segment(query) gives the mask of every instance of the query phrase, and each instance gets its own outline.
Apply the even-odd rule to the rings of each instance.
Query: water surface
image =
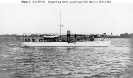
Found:
[[[133,56],[133,43],[132,39],[120,39],[116,38],[118,39],[111,39],[111,44],[107,47],[21,47],[19,42],[13,41],[4,42],[0,42],[1,43],[0,48],[0,78],[132,78],[133,70],[133,60],[132,62]]]

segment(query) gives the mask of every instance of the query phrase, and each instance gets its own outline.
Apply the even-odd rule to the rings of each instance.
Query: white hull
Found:
[[[89,47],[105,47],[109,46],[110,42],[111,41],[89,41],[85,42],[78,42],[74,43],[60,42],[21,42],[22,44],[22,46],[31,46],[44,47],[86,47],[84,46]]]

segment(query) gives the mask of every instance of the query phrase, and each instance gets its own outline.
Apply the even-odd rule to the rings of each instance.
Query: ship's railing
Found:
[[[28,42],[33,40],[34,42],[34,39],[42,40],[41,39],[44,41],[44,37],[47,38],[52,38],[57,37],[57,38],[61,35],[66,35],[66,33],[60,33],[62,34],[58,33],[23,33],[23,42],[26,42],[28,39]]]
[[[28,38],[28,41],[32,41],[32,39],[39,39],[39,38],[41,39],[44,40],[44,37],[47,37],[48,38],[49,36],[54,36],[50,38],[53,38],[55,36],[57,40],[57,41],[60,41],[60,37],[61,37],[61,42],[62,40],[67,41],[67,33],[61,33],[61,34],[60,33],[41,33],[41,34],[40,33],[23,33],[23,40],[24,42],[27,41]],[[70,37],[72,39],[76,38],[76,39],[80,39],[80,40],[85,38],[89,38],[89,35],[86,35],[86,34],[73,34],[72,32]],[[76,37],[74,36],[77,35]],[[62,35],[62,36],[59,36]],[[81,38],[80,38],[81,37]],[[30,40],[29,40],[30,39]]]
[[[56,37],[57,41],[60,40],[66,39],[65,40],[66,42],[67,38],[67,33],[61,33],[61,35],[60,37],[60,33],[24,33],[23,36],[23,41],[25,42],[26,39],[32,39],[30,41],[33,39],[40,39],[44,40],[44,36],[46,38],[50,37],[48,38],[52,38]],[[97,38],[93,36],[95,35],[91,34],[87,35],[89,34],[77,34],[70,33],[71,36],[69,37],[72,39],[76,38],[77,41],[78,40],[82,40],[80,41],[84,40],[89,39],[87,40],[94,41],[94,38]],[[102,39],[103,41],[106,37],[106,34],[104,34],[103,37],[99,37],[104,39]],[[75,36],[76,34],[76,37]]]
[[[43,35],[47,34],[52,35],[67,35],[67,33],[23,33],[23,35]],[[84,35],[91,35],[91,33],[71,33],[69,34],[73,34]]]

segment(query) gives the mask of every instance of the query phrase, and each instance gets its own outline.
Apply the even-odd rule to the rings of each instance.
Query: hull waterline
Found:
[[[74,43],[73,41],[73,43],[61,42],[21,42],[22,46],[30,46],[43,47],[108,47],[110,43],[110,41],[88,41],[86,42],[78,42]]]

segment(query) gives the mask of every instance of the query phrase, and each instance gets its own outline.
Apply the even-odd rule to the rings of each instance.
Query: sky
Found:
[[[10,3],[0,3],[0,34],[14,34],[33,33],[60,33],[60,26],[59,28],[60,22],[60,11],[61,13],[61,24],[63,24],[63,26],[61,32],[64,33],[66,33],[68,29],[69,31],[70,29],[71,33],[75,33],[80,34],[78,33],[85,34],[98,34],[107,33],[109,36],[112,32],[114,35],[118,35],[122,33],[133,33],[133,3],[121,3],[101,4],[30,4]]]

